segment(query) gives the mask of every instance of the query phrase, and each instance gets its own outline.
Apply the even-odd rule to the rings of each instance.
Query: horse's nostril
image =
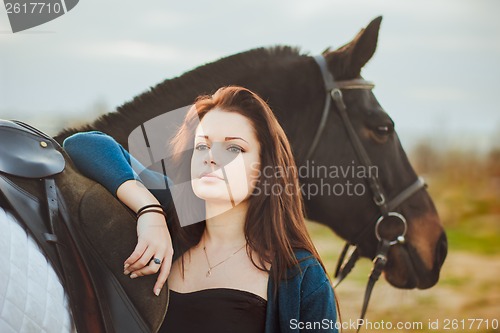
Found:
[[[447,255],[447,247],[448,249],[447,242],[447,238],[445,233],[443,232],[436,247],[436,258],[437,264],[438,264],[440,268],[443,264]]]

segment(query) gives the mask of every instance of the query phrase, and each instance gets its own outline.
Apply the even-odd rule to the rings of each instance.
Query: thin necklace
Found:
[[[246,242],[242,247],[237,250],[228,257],[220,262],[213,266],[210,265],[210,264],[206,250],[206,246],[204,244],[203,248],[207,262],[209,268],[206,274],[206,277],[210,277],[211,275],[211,271],[216,267],[220,265],[228,260],[237,253],[243,249],[246,245]]]

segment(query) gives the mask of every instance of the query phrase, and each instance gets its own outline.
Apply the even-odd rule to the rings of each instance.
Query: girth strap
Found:
[[[62,266],[56,248],[46,242],[58,241],[53,232],[52,227],[48,233],[46,225],[43,219],[44,213],[42,206],[38,199],[14,183],[8,178],[0,174],[0,191],[7,201],[11,208],[13,213],[17,216],[19,220],[25,223],[31,223],[28,227],[36,241],[46,254],[61,281],[64,281],[64,275],[62,271]]]
[[[48,212],[47,212],[49,224],[49,231],[52,233],[45,233],[45,237],[47,241],[54,243],[58,243],[57,235],[56,237],[55,232],[55,226],[60,224],[59,217],[59,210],[57,196],[56,188],[54,179],[48,178],[44,180],[45,190],[47,202],[47,208]]]

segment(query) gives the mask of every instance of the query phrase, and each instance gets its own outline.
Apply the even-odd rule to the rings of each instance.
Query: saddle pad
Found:
[[[0,208],[0,263],[2,270],[0,277],[0,333],[76,333],[72,320],[66,294],[57,275],[34,240],[11,214]]]

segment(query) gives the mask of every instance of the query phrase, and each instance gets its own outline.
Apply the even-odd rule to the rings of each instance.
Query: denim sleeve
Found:
[[[171,195],[168,187],[170,180],[162,174],[145,168],[118,143],[110,136],[98,131],[85,132],[77,133],[64,140],[63,147],[70,157],[80,172],[87,177],[101,184],[110,192],[115,196],[117,190],[121,184],[128,180],[137,180],[142,182],[158,200],[162,204],[166,206],[171,203]],[[141,171],[139,176],[131,165],[138,166]]]
[[[304,322],[318,323],[318,329],[310,330],[305,330],[308,332],[325,332],[338,333],[338,328],[336,325],[337,315],[336,302],[332,286],[324,271],[320,265],[309,267],[305,274],[303,284],[304,296],[301,301],[300,312],[300,319]]]

